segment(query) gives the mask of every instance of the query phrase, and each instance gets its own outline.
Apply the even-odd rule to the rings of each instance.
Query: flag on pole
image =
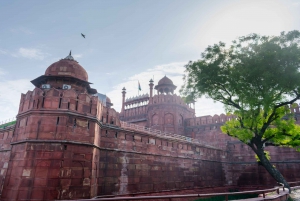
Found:
[[[138,90],[141,91],[141,87],[139,81],[138,82]]]

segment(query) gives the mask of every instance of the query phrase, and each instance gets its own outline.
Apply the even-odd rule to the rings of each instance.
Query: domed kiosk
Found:
[[[78,91],[85,92],[86,88],[89,94],[93,94],[97,93],[96,89],[91,88],[89,85],[93,83],[88,82],[88,75],[86,71],[72,56],[70,51],[69,55],[63,59],[60,60],[52,64],[46,69],[45,74],[31,81],[35,86],[40,88],[47,89],[53,88],[60,89],[68,89],[73,88]]]
[[[158,92],[162,94],[164,93],[168,94],[171,93],[173,94],[175,89],[178,87],[174,85],[171,79],[170,79],[166,76],[164,76],[160,81],[159,79],[158,85],[155,86],[155,88]]]
[[[88,80],[88,75],[84,68],[72,57],[71,52],[70,53],[67,57],[56,62],[52,64],[46,69],[45,74],[47,76],[68,76],[76,78],[87,82]]]

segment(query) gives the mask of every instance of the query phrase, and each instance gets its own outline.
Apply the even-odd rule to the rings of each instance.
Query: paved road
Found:
[[[296,189],[291,191],[293,192],[290,194],[290,196],[294,201],[300,201],[300,189]]]

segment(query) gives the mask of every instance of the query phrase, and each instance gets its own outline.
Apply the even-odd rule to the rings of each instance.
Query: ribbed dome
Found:
[[[173,84],[172,80],[165,76],[160,80],[159,79],[158,85],[166,84],[170,84],[173,85]]]
[[[177,87],[173,84],[172,80],[165,76],[161,79],[160,79],[158,83],[155,87],[155,89],[159,91],[161,93],[166,93],[166,94],[170,93],[174,93],[174,91]]]
[[[81,80],[88,81],[88,75],[84,68],[80,65],[79,65],[77,61],[76,62],[72,56],[71,55],[71,51],[70,53],[65,59],[61,59],[61,60],[50,65],[45,72],[45,75],[48,76],[68,76],[77,78]]]

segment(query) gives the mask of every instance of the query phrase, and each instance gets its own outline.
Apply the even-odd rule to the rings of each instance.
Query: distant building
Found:
[[[126,89],[124,88],[122,92],[123,96],[122,106],[122,110],[120,114],[120,120],[151,128],[176,134],[185,135],[184,127],[184,123],[185,119],[191,118],[195,117],[195,109],[192,107],[193,103],[185,103],[183,99],[179,96],[173,93],[176,87],[173,83],[169,78],[165,76],[158,83],[155,87],[156,93],[154,95],[153,88],[154,84],[151,78],[150,82],[149,80],[150,95],[147,94],[125,99]]]

